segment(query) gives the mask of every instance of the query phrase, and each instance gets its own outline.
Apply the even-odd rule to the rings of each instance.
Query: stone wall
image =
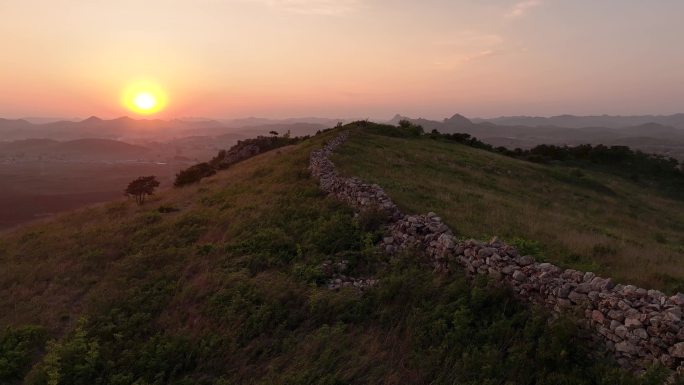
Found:
[[[437,271],[448,271],[450,265],[459,264],[469,275],[486,274],[500,284],[507,286],[521,299],[543,306],[553,312],[578,315],[595,333],[615,355],[621,365],[628,368],[645,368],[658,362],[678,371],[684,369],[684,326],[682,322],[684,297],[681,293],[671,296],[655,290],[648,290],[629,285],[614,284],[610,278],[597,277],[594,273],[561,268],[549,263],[539,263],[529,256],[520,255],[515,248],[494,239],[487,243],[472,240],[459,241],[435,213],[424,215],[404,215],[379,186],[365,183],[356,178],[344,178],[338,175],[333,163],[329,159],[330,154],[347,139],[347,132],[332,139],[320,150],[313,151],[310,160],[311,173],[320,180],[321,189],[359,210],[378,208],[385,211],[391,219],[386,236],[381,245],[389,254],[407,250],[415,250],[425,256]]]

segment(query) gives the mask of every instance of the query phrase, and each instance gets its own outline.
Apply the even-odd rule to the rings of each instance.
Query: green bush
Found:
[[[203,178],[211,176],[215,174],[216,170],[208,163],[199,163],[181,171],[177,174],[174,182],[174,186],[179,187],[199,182]]]
[[[0,332],[0,383],[6,384],[17,383],[24,377],[38,351],[42,349],[46,341],[46,332],[43,328],[35,326],[26,326],[18,328],[12,328],[8,327]]]

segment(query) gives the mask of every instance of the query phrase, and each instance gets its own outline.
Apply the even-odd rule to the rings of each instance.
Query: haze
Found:
[[[163,86],[169,94],[169,107],[158,117],[201,116],[224,117],[251,116],[309,116],[389,118],[396,112],[439,119],[458,111],[468,116],[577,114],[662,114],[678,112],[684,104],[684,48],[682,44],[684,3],[678,0],[645,1],[627,0],[426,1],[384,0],[173,0],[132,1],[11,0],[0,2],[0,88],[0,115],[4,117],[43,116],[87,117],[94,114],[106,118],[129,114],[120,103],[121,90],[136,79],[149,79]]]

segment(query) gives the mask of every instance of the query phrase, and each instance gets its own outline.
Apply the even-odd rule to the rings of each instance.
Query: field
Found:
[[[380,185],[406,213],[437,212],[460,237],[485,240],[497,236],[540,258],[566,267],[596,272],[621,282],[668,290],[684,290],[684,202],[670,199],[659,193],[656,189],[640,186],[629,180],[605,173],[569,167],[541,165],[515,159],[454,143],[427,138],[392,138],[359,128],[333,159],[343,172]]]
[[[52,161],[30,161],[0,162],[0,179],[3,185],[0,189],[0,230],[7,229],[34,220],[49,217],[61,212],[83,207],[95,203],[106,202],[122,198],[124,189],[129,182],[139,176],[146,175],[156,175],[162,183],[162,188],[171,187],[175,173],[182,168],[187,167],[188,163],[159,164],[152,162],[83,162],[50,160]]]

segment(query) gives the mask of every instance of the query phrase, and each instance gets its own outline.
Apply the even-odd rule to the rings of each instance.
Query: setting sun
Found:
[[[166,95],[160,87],[154,84],[147,82],[142,82],[133,84],[126,88],[123,94],[123,104],[131,111],[140,115],[149,115],[157,113],[164,109],[166,105]]]

